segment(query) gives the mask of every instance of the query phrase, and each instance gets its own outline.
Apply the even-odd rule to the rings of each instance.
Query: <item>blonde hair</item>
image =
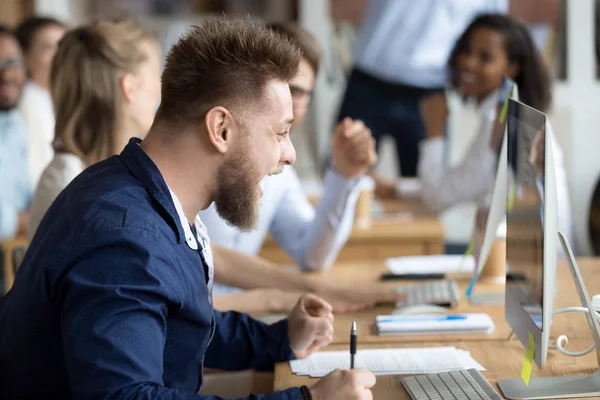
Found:
[[[115,19],[111,20],[100,20],[91,24],[78,27],[66,33],[61,41],[54,57],[51,71],[50,88],[56,116],[54,148],[58,152],[65,152],[74,154],[81,158],[87,166],[107,158],[119,152],[117,134],[120,110],[123,105],[123,97],[119,87],[120,78],[126,73],[134,72],[138,65],[148,57],[139,50],[140,41],[154,39],[152,35],[131,19]]]

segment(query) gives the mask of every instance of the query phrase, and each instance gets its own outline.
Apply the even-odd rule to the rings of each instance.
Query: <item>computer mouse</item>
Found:
[[[444,307],[435,305],[410,305],[408,306],[402,306],[395,309],[392,314],[408,315],[421,314],[448,314],[448,309]]]

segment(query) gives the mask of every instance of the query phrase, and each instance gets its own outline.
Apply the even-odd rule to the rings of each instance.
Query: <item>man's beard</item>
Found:
[[[256,170],[255,164],[251,158],[249,146],[246,144],[239,147],[236,154],[226,161],[224,163],[217,173],[217,188],[215,198],[215,204],[219,215],[231,225],[236,227],[243,231],[250,231],[255,227],[258,221],[261,195],[259,186],[257,182],[260,178],[259,174]]]

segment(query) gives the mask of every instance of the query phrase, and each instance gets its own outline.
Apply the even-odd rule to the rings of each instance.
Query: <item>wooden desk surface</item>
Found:
[[[336,314],[335,323],[334,344],[344,344],[349,342],[349,330],[353,319],[357,321],[359,338],[360,343],[403,343],[415,341],[415,335],[378,336],[373,327],[376,315],[387,314],[393,312],[394,306],[388,306],[379,306],[374,309],[344,314]],[[431,341],[450,340],[476,341],[481,340],[506,340],[511,332],[510,326],[505,321],[503,305],[490,306],[474,305],[469,302],[464,295],[468,281],[464,275],[456,276],[461,290],[461,303],[451,312],[462,313],[470,313],[479,312],[488,313],[495,323],[495,331],[489,334],[433,335],[420,336],[421,340]],[[337,264],[330,270],[322,273],[311,274],[316,277],[330,281],[351,284],[361,283],[361,287],[375,287],[385,291],[398,285],[410,283],[401,281],[381,283],[377,281],[382,272],[388,271],[383,263]],[[590,337],[588,332],[585,318],[582,313],[557,314],[553,318],[551,337],[557,337],[562,334],[566,334],[569,338]],[[554,309],[571,306],[580,306],[580,302],[566,262],[560,261],[557,268],[557,280],[558,294],[555,301]],[[583,258],[577,260],[590,296],[600,293],[600,258]],[[482,292],[504,292],[504,284],[477,283],[476,290]]]
[[[359,349],[412,347],[416,348],[442,346],[453,346],[470,352],[472,357],[480,363],[487,370],[482,373],[501,395],[501,392],[495,383],[501,379],[520,377],[525,350],[517,340],[509,342],[505,341],[485,341],[427,342],[417,341],[403,345],[395,344],[359,345]],[[568,357],[554,350],[549,350],[548,359],[541,372],[535,365],[532,370],[532,378],[551,376],[573,376],[591,374],[599,367],[595,351],[583,357]],[[389,400],[411,399],[400,382],[400,376],[396,375],[378,376],[376,385],[373,389],[373,396],[374,400],[391,399]],[[306,385],[311,386],[319,379],[293,375],[288,362],[276,364],[275,372],[274,389],[281,390],[296,386]],[[575,349],[583,349],[589,347],[592,338],[571,340],[570,344]],[[326,347],[327,351],[348,351],[348,346],[339,345]]]

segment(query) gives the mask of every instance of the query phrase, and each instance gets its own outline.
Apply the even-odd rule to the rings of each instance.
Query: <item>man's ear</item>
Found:
[[[125,73],[121,78],[119,84],[125,102],[129,103],[133,103],[135,99],[135,78],[133,74],[129,73]]]
[[[210,109],[205,116],[205,124],[210,142],[215,146],[216,150],[221,153],[225,153],[231,145],[233,125],[233,121],[231,113],[225,108],[221,106],[217,106]]]

